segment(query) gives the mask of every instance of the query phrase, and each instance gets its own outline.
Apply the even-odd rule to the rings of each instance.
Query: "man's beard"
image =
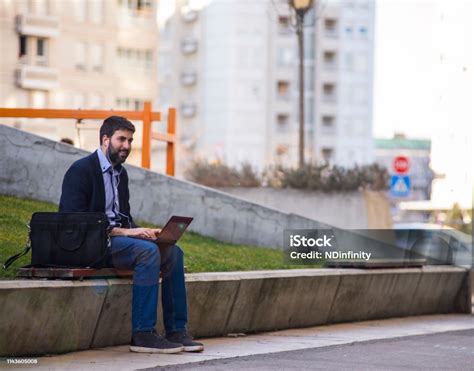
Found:
[[[124,163],[128,156],[130,152],[127,150],[118,150],[111,146],[113,145],[109,145],[107,149],[108,156],[110,161],[114,164],[120,164]]]

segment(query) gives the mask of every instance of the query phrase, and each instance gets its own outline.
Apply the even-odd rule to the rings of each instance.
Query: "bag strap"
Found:
[[[10,265],[23,256],[28,253],[31,249],[31,228],[29,224],[25,224],[28,229],[28,239],[24,248],[24,250],[8,258],[3,265],[3,269],[6,270]]]
[[[30,251],[31,247],[30,243],[28,242],[23,251],[8,258],[3,265],[3,269],[5,270],[13,263],[20,258],[26,254]]]

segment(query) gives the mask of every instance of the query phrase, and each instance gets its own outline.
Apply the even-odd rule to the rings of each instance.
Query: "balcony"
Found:
[[[27,14],[19,14],[16,18],[16,30],[22,35],[41,37],[55,37],[59,35],[59,18],[56,16],[47,15]]]
[[[183,72],[181,75],[181,82],[183,86],[192,86],[196,84],[197,82],[197,74],[196,72],[186,71],[188,72]]]
[[[184,54],[188,54],[186,55],[192,54],[196,52],[198,48],[198,44],[197,40],[191,37],[190,37],[183,39],[181,43],[181,49],[183,53]]]
[[[197,108],[196,104],[189,102],[185,103],[184,102],[181,106],[181,115],[186,118],[191,118],[195,116],[197,112]]]
[[[121,7],[117,10],[117,22],[123,27],[135,27],[149,29],[153,29],[154,31],[156,21],[154,16],[154,12],[151,8],[133,9]]]
[[[182,15],[182,20],[186,23],[191,23],[197,20],[198,18],[198,12],[195,10],[190,10],[186,9],[185,11],[183,8]]]
[[[29,89],[46,90],[50,90],[55,88],[59,85],[59,81],[58,70],[47,67],[39,66],[24,65],[19,67],[15,71],[16,83],[20,88]]]

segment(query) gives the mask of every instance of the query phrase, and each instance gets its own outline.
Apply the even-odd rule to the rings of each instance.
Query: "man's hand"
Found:
[[[153,229],[147,228],[130,228],[132,229],[128,229],[128,236],[131,237],[135,237],[151,239],[156,239],[156,235]]]
[[[113,228],[111,232],[111,236],[125,236],[130,237],[143,238],[153,240],[155,240],[161,231],[160,229],[142,228],[133,228],[129,229],[123,228]]]

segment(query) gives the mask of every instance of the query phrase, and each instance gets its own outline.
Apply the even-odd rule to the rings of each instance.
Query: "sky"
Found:
[[[474,2],[467,0],[377,0],[376,7],[374,101],[374,116],[373,131],[375,137],[390,137],[396,132],[404,133],[409,137],[427,138],[432,140],[432,156],[431,167],[436,173],[445,175],[447,179],[434,182],[432,198],[441,203],[458,201],[465,205],[472,204],[473,178],[473,79],[472,71]]]
[[[395,132],[401,131],[411,136],[432,137],[434,133],[434,127],[442,126],[442,120],[439,116],[441,109],[454,120],[462,122],[468,128],[472,121],[472,110],[470,106],[472,99],[472,57],[473,29],[471,24],[473,16],[473,2],[468,0],[377,0],[376,5],[374,109],[374,136],[390,136]]]

